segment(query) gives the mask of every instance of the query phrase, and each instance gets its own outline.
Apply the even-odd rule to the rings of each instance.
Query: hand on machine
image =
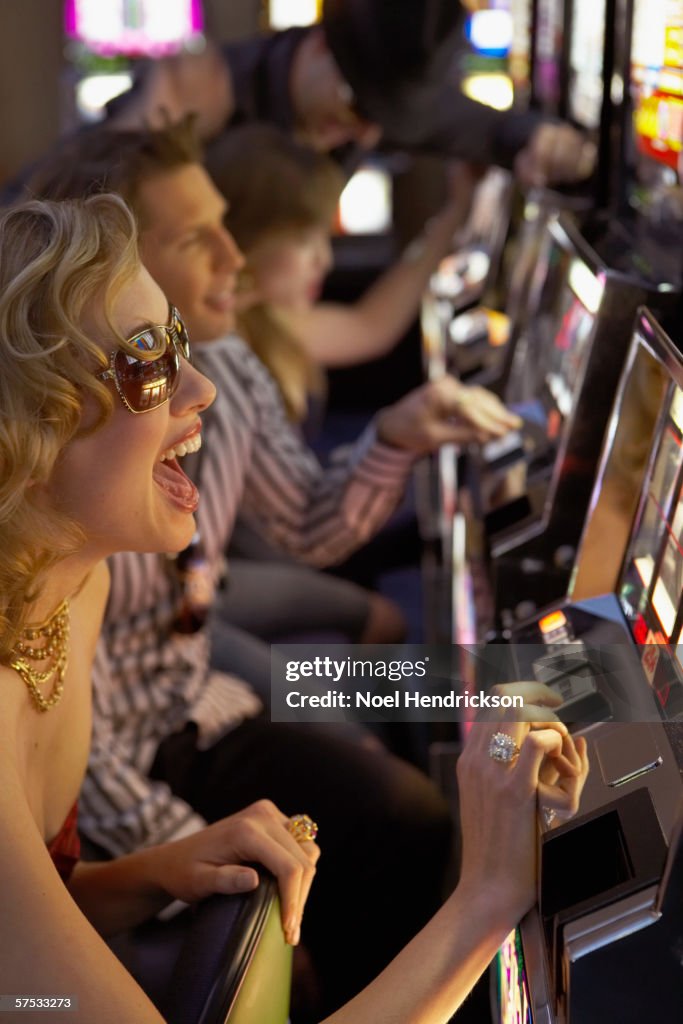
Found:
[[[516,156],[514,166],[516,176],[522,186],[531,187],[542,187],[555,184],[567,184],[584,180],[592,174],[596,164],[597,152],[595,144],[569,124],[544,122],[538,126],[523,149]]]
[[[303,814],[288,818],[270,800],[260,800],[241,811],[223,819],[183,839],[155,847],[150,853],[159,885],[173,898],[193,903],[215,893],[229,894],[250,891],[256,888],[259,880],[257,871],[251,864],[260,863],[278,879],[283,929],[287,941],[292,945],[298,945],[304,907],[313,882],[320,850],[315,841],[318,827]]]
[[[565,695],[555,687],[536,681],[517,681],[510,683],[496,684],[491,689],[491,694],[501,697],[522,697],[525,706],[508,711],[500,732],[509,733],[508,723],[513,722],[518,726],[525,723],[533,730],[555,729],[562,738],[561,756],[568,756],[568,762],[558,761],[555,756],[544,761],[539,777],[542,784],[539,788],[539,807],[547,823],[548,817],[566,819],[577,813],[581,794],[585,783],[589,767],[586,751],[586,742],[583,738],[571,739],[567,726],[562,719],[565,708]],[[501,712],[483,712],[480,718],[489,721],[501,717]]]
[[[460,885],[467,885],[470,878],[483,878],[496,899],[513,900],[518,921],[530,908],[536,899],[536,811],[553,812],[567,818],[576,813],[589,768],[584,738],[573,739],[565,726],[554,718],[549,706],[556,699],[546,688],[534,683],[512,683],[499,688],[507,693],[527,694],[529,699],[537,702],[511,712],[509,717],[499,712],[473,724],[458,765],[461,817],[463,825],[463,854]]]
[[[377,433],[380,440],[399,448],[419,454],[427,454],[446,444],[464,445],[474,442],[483,443],[504,436],[508,431],[518,429],[522,419],[507,409],[495,395],[483,388],[464,386],[452,377],[446,376],[437,381],[430,382],[411,392],[393,405],[383,410],[377,417]]]

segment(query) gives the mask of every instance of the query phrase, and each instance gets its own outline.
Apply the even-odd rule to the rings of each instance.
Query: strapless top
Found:
[[[77,828],[77,804],[74,804],[59,832],[47,846],[48,851],[60,876],[66,884],[69,880],[74,868],[80,857],[80,840]]]

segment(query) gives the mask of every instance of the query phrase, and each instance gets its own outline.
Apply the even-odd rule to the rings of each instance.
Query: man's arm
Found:
[[[382,526],[400,498],[415,459],[445,443],[463,443],[500,436],[520,423],[494,396],[479,389],[466,389],[451,378],[418,389],[381,413],[354,445],[334,453],[330,465],[323,468],[286,416],[277,386],[265,367],[239,338],[200,348],[197,362],[218,387],[218,399],[205,418],[208,456],[201,474],[212,472],[213,480],[200,479],[200,489],[215,495],[223,479],[226,483],[240,474],[245,482],[240,513],[274,545],[315,566],[335,563],[366,541]],[[224,468],[212,460],[225,460]]]
[[[382,140],[385,147],[402,149],[467,160],[486,165],[493,164],[512,169],[523,187],[575,182],[584,179],[592,173],[596,156],[595,145],[568,123],[547,120],[536,111],[497,110],[470,99],[454,83],[444,85],[435,93],[431,119],[423,126],[416,120],[412,142],[393,140],[389,134]]]
[[[242,486],[239,514],[278,548],[309,564],[326,565],[340,560],[375,532],[393,510],[403,490],[415,456],[376,442],[374,431],[366,433],[352,449],[336,453],[330,466],[323,468],[286,416],[279,390],[269,372],[243,341],[235,338],[197,348],[196,363],[215,382],[219,396],[205,419],[206,455],[202,461],[198,485],[209,505],[234,501]]]

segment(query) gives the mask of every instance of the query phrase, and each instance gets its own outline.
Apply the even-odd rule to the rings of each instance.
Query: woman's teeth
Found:
[[[185,441],[168,449],[162,453],[160,461],[170,460],[196,452],[201,448],[201,434],[197,433]]]

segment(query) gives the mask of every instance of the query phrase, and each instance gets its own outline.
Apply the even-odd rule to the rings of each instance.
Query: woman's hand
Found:
[[[289,818],[268,800],[262,800],[186,838],[155,848],[159,884],[173,897],[186,902],[194,902],[214,893],[230,894],[252,890],[258,885],[258,873],[246,864],[256,862],[268,869],[278,880],[284,933],[291,945],[298,944],[304,907],[312,884],[320,850],[314,841],[296,842],[287,828]]]
[[[494,911],[504,919],[519,920],[534,903],[536,890],[537,811],[540,805],[568,815],[575,813],[588,770],[585,739],[574,740],[560,721],[501,721],[497,722],[478,722],[473,725],[457,768],[460,791],[460,805],[463,836],[463,859],[459,889],[481,900],[481,892],[488,892],[495,903]],[[489,753],[492,736],[497,732],[506,733],[520,749],[519,755],[507,763],[494,760]]]
[[[539,774],[538,803],[541,811],[554,811],[558,818],[569,818],[578,811],[580,797],[587,777],[588,767],[585,741],[579,737],[575,744],[566,743],[570,738],[566,728],[562,733],[564,740],[562,754],[568,759],[564,774],[557,771],[556,760],[552,758],[545,759]],[[541,683],[533,681],[517,681],[511,683],[494,685],[491,692],[500,696],[521,696],[524,700],[524,707],[514,711],[513,717],[518,721],[526,721],[536,728],[542,723],[561,723],[554,712],[563,702],[557,691]],[[569,764],[578,770],[578,774],[572,774]],[[496,713],[491,713],[491,717],[498,717]]]

